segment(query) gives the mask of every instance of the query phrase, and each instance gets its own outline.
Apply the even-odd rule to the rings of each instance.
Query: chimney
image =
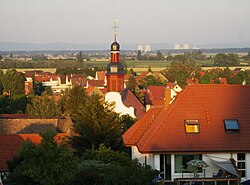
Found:
[[[164,91],[165,99],[164,97],[165,101],[165,107],[169,107],[168,106],[170,103],[172,99],[171,98],[171,88],[167,87],[166,87]]]

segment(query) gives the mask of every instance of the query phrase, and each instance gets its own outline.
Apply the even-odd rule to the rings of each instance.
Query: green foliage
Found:
[[[160,51],[158,49],[156,58],[159,60],[164,60],[164,57]]]
[[[83,55],[81,51],[77,54],[77,61],[79,62],[83,62]]]
[[[144,79],[139,80],[141,88],[147,88],[149,86],[163,86],[167,84],[163,82],[152,75],[149,75],[143,78]]]
[[[2,92],[4,88],[2,83],[2,79],[3,75],[4,74],[2,70],[0,68],[0,95],[2,95]]]
[[[135,92],[136,82],[136,81],[133,74],[132,73],[129,77],[128,81],[126,85],[126,87],[130,89],[133,93]]]
[[[24,74],[16,71],[17,70],[11,69],[13,70],[7,70],[5,74],[1,73],[0,74],[0,80],[4,91],[10,92],[12,95],[15,94],[23,94],[24,92],[24,85],[25,79]]]
[[[144,105],[145,101],[145,97],[143,93],[142,94],[142,90],[139,88],[140,87],[136,85],[135,88],[135,92],[134,93],[138,100]]]
[[[118,150],[122,146],[121,141],[121,127],[119,115],[113,111],[113,106],[105,101],[97,94],[93,94],[92,96],[87,96],[84,105],[80,105],[78,109],[76,114],[73,114],[72,119],[74,123],[74,129],[79,135],[72,138],[73,146],[75,147],[79,154],[81,154],[87,149],[94,147],[98,147],[102,142],[106,147],[110,147],[113,149]]]
[[[69,90],[67,88],[59,103],[62,110],[60,111],[64,113],[64,115],[68,115],[68,114],[72,116],[72,115],[77,114],[79,107],[81,106],[83,107],[85,103],[85,96],[86,98],[85,88],[81,86],[74,86],[73,88]]]
[[[31,99],[31,103],[27,104],[26,112],[33,117],[40,118],[49,118],[57,116],[59,116],[60,111],[59,110],[58,105],[55,104],[53,97],[49,99],[47,94],[43,94],[40,96],[35,96]]]
[[[58,144],[54,139],[56,133],[52,132],[48,132],[41,134],[42,138],[43,138],[41,144],[35,144],[29,141],[25,141],[22,145],[16,157],[9,161],[8,164],[10,171],[8,181],[13,185],[54,185],[69,184],[75,177],[77,169],[78,163],[78,159],[73,154],[73,152],[66,144],[62,143]]]
[[[42,94],[45,90],[45,88],[42,84],[42,82],[34,82],[33,85],[33,90],[34,94],[39,96],[42,95]]]
[[[97,68],[99,67],[91,68],[80,68],[80,69],[76,67],[59,67],[61,68],[57,68],[56,73],[57,74],[65,75],[70,74],[83,74],[83,76],[90,76],[94,77],[96,73],[96,71],[102,70],[102,71],[106,69],[104,68]]]
[[[127,114],[125,115],[123,115],[120,117],[121,121],[120,121],[122,125],[123,131],[122,129],[122,133],[126,133],[124,132],[126,131],[137,121],[135,120],[137,119],[133,118]]]
[[[206,54],[205,56],[201,50],[195,50],[193,51],[192,51],[191,55],[193,59],[198,60],[205,60],[206,58]]]
[[[117,185],[147,185],[151,184],[152,179],[157,173],[148,166],[144,166],[139,164],[137,160],[131,160],[128,156],[123,153],[115,152],[101,145],[98,150],[90,149],[92,150],[87,150],[83,158],[85,160],[81,163],[79,172],[78,172],[75,184],[78,185],[85,184],[108,185],[112,184]]]
[[[141,60],[142,58],[142,52],[143,51],[139,50],[137,52],[137,60]]]
[[[228,83],[230,82],[232,77],[232,73],[228,66],[225,68],[224,69],[222,76],[223,77],[225,77],[226,78]]]
[[[232,84],[239,84],[243,85],[242,84],[244,85],[248,83],[249,81],[250,76],[249,76],[248,72],[244,71],[241,71],[238,73],[233,77],[232,76],[231,83]]]
[[[18,95],[20,96],[12,96],[11,98],[2,96],[0,96],[0,114],[24,114],[26,111],[26,106],[30,101],[27,97],[23,95]]]
[[[200,79],[199,83],[202,84],[210,84],[211,75],[210,74],[207,74],[203,75]]]
[[[95,160],[100,161],[107,164],[114,164],[118,165],[125,166],[129,165],[131,162],[131,160],[129,156],[125,153],[120,152],[111,150],[112,149],[105,147],[102,143],[96,150],[94,149],[89,149],[83,154],[82,159],[85,160]]]
[[[154,73],[153,72],[150,65],[149,67],[148,65],[148,72]]]
[[[190,54],[187,54],[183,55],[176,55],[174,58],[174,60],[167,69],[163,70],[162,73],[170,82],[174,82],[177,81],[178,85],[182,86],[180,87],[185,87],[187,78],[191,78],[193,77],[197,78],[199,77],[199,73],[201,69],[199,66],[196,66],[196,62],[190,57]]]
[[[214,64],[220,66],[235,66],[239,65],[239,58],[238,54],[228,53],[230,54],[221,53],[217,54],[214,58]]]

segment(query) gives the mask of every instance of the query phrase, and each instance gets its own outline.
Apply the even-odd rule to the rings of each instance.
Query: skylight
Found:
[[[225,131],[228,132],[239,132],[239,128],[238,121],[237,119],[225,119],[224,121]]]
[[[188,133],[198,133],[200,132],[199,125],[199,121],[197,120],[185,120],[185,132]]]

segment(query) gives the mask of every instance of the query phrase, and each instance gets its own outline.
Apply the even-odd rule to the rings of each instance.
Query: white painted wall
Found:
[[[237,153],[214,153],[210,154],[203,154],[202,156],[202,160],[206,162],[209,166],[206,168],[205,172],[205,176],[208,177],[213,177],[213,175],[218,173],[219,169],[212,161],[210,158],[212,158],[217,161],[225,161],[231,158],[232,157],[236,162],[237,164]],[[141,154],[138,150],[136,146],[132,146],[132,157],[133,159],[137,158],[141,164],[145,164],[145,156],[147,156],[147,164],[151,166],[153,169],[160,170],[160,155],[158,154]],[[176,178],[182,178],[182,174],[180,173],[175,173],[175,155],[171,153],[171,163],[172,181]],[[250,153],[246,153],[246,178],[242,178],[241,181],[246,181],[244,180],[250,179]],[[183,173],[183,177],[193,177],[193,173]],[[203,177],[204,173],[199,173],[200,176]]]
[[[116,92],[108,92],[105,96],[105,101],[107,101],[111,103],[111,102],[115,102],[115,106],[114,111],[121,114],[121,115],[125,115],[128,114],[132,117],[135,118],[134,109],[133,107],[129,107],[129,108],[124,105],[122,101],[122,95],[121,97],[120,93]]]

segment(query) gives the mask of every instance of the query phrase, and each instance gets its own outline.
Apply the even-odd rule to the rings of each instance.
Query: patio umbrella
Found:
[[[204,168],[208,167],[208,164],[205,162],[199,159],[194,159],[189,161],[188,160],[187,165],[190,166],[198,168]]]

